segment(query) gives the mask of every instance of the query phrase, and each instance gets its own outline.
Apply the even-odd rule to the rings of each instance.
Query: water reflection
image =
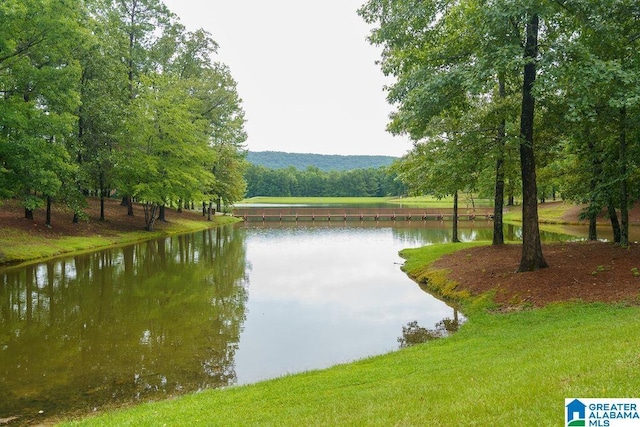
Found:
[[[450,241],[451,223],[434,221],[359,222],[326,222],[243,224],[113,249],[0,270],[0,419],[19,415],[21,424],[37,420],[39,410],[46,416],[76,412],[91,412],[94,408],[188,392],[206,388],[248,383],[311,369],[316,369],[398,349],[398,330],[410,321],[428,326],[455,314],[452,308],[425,293],[398,268],[403,261],[398,255],[400,249]],[[485,221],[460,222],[459,235],[462,240],[491,239],[492,224]],[[517,240],[520,230],[513,226],[505,235]]]
[[[0,277],[0,416],[20,416],[22,423],[41,410],[48,416],[75,410],[89,411],[102,405],[226,385],[236,381],[233,360],[239,339],[247,297],[243,240],[233,237],[239,231],[228,227],[195,234],[148,242],[122,248],[4,270]]]
[[[242,226],[247,234],[247,257],[251,262],[251,290],[247,308],[247,317],[236,357],[239,384],[306,370],[321,368],[397,349],[397,333],[401,326],[412,319],[418,319],[423,323],[433,323],[453,313],[452,308],[425,293],[400,270],[399,266],[403,261],[398,254],[402,248],[420,246],[436,240],[428,231],[440,235],[439,225],[433,229],[418,221],[411,226],[404,222],[374,222],[311,221],[302,223],[247,223]],[[256,363],[255,353],[260,354],[260,362]]]
[[[420,326],[417,321],[413,321],[402,327],[402,336],[398,338],[398,343],[400,344],[400,348],[404,348],[434,340],[447,337],[458,330],[462,323],[458,317],[457,312],[453,319],[449,318],[445,318],[435,324],[435,329],[428,329]]]

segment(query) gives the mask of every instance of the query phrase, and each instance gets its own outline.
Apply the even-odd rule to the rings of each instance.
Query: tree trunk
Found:
[[[216,200],[216,210],[217,212],[221,212],[222,210],[222,200],[219,196]]]
[[[538,51],[537,39],[538,35],[539,19],[537,14],[532,14],[526,27],[526,39],[524,59],[525,59],[520,132],[521,134],[520,151],[523,202],[522,207],[522,232],[523,238],[521,262],[518,271],[520,272],[537,270],[548,266],[543,256],[541,244],[538,220],[536,171],[535,166],[534,141],[534,122],[535,102],[532,91],[536,76],[536,59]]]
[[[597,239],[597,214],[590,206],[589,218],[588,239],[590,241],[596,241]]]
[[[626,108],[622,107],[620,111],[620,123],[619,146],[619,154],[620,174],[621,178],[620,185],[620,215],[621,219],[620,228],[620,246],[627,247],[629,243],[628,237],[629,233],[629,216],[628,212],[629,202],[629,198],[627,172],[627,147],[625,123],[626,121]]]
[[[154,203],[153,204],[145,203],[143,207],[145,218],[145,229],[148,231],[153,231],[156,218],[156,214],[158,209],[158,205]]]
[[[596,201],[596,192],[598,183],[597,180],[601,173],[601,166],[597,156],[595,153],[595,145],[591,136],[589,124],[584,128],[584,137],[587,142],[587,146],[589,151],[589,156],[591,156],[592,174],[589,185],[590,187],[590,204],[588,208],[588,218],[589,220],[588,241],[597,241],[597,216],[602,206]]]
[[[459,242],[458,235],[458,192],[457,190],[454,194],[453,215],[453,221],[452,236],[452,242],[457,243]]]
[[[607,209],[611,224],[614,239],[614,243],[620,243],[621,239],[621,231],[620,226],[615,208],[612,201],[610,200],[607,206]]]
[[[99,176],[100,194],[100,216],[99,220],[101,221],[105,221],[105,209],[104,202],[105,198],[104,179],[104,175],[101,171]]]
[[[127,215],[130,216],[134,216],[133,205],[133,200],[131,196],[127,196]]]
[[[45,225],[49,227],[51,227],[51,197],[49,196],[47,196],[46,209],[46,216]]]
[[[212,216],[213,204],[210,200],[209,202],[208,209],[208,221],[210,221],[212,220]]]
[[[493,238],[492,245],[498,245],[504,244],[503,217],[505,179],[504,166],[504,157],[506,130],[506,120],[502,119],[499,124],[496,141],[498,153],[496,163],[496,174],[494,200],[494,216]],[[499,95],[502,100],[506,96],[504,75],[499,75]]]
[[[33,214],[33,210],[31,209],[25,208],[25,219],[33,220],[34,218]]]
[[[78,224],[79,222],[79,214],[76,212],[75,211],[73,216],[72,223],[74,224]]]
[[[166,213],[165,206],[163,205],[159,207],[159,213],[158,220],[162,221],[163,222],[167,222],[166,220],[165,211]]]

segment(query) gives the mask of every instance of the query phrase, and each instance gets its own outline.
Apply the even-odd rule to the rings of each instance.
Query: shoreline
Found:
[[[198,212],[186,210],[179,214],[175,209],[166,208],[167,222],[158,221],[154,231],[145,231],[143,223],[144,215],[141,205],[134,205],[134,217],[126,216],[126,208],[119,205],[119,201],[112,199],[105,200],[105,221],[99,221],[99,200],[90,198],[86,218],[74,225],[71,221],[71,212],[54,209],[52,215],[53,227],[44,225],[44,209],[34,210],[34,220],[25,219],[19,207],[12,201],[5,201],[0,207],[0,268],[12,267],[66,255],[92,251],[185,233],[193,232],[241,221],[229,215],[215,215],[210,222]]]
[[[622,394],[636,389],[637,381],[629,379],[636,366],[637,337],[632,339],[617,353],[601,357],[584,351],[597,343],[614,349],[635,327],[633,323],[620,324],[620,316],[637,321],[640,293],[632,288],[631,298],[606,303],[578,301],[574,298],[546,302],[533,299],[521,290],[533,288],[527,281],[508,282],[524,278],[538,284],[538,272],[511,274],[515,268],[510,251],[517,255],[521,245],[504,245],[496,249],[487,242],[436,245],[402,251],[406,261],[402,268],[407,275],[440,298],[458,305],[469,321],[455,334],[445,339],[334,367],[227,389],[212,390],[165,401],[109,409],[95,413],[48,420],[53,423],[100,425],[156,425],[160,423],[187,423],[204,426],[199,414],[207,413],[206,424],[279,422],[288,425],[299,423],[313,425],[365,423],[374,419],[381,425],[399,423],[398,413],[407,423],[415,425],[438,424],[445,420],[464,425],[468,411],[459,411],[442,392],[453,398],[498,408],[499,413],[508,414],[512,407],[501,391],[507,389],[515,399],[529,401],[533,395],[536,402],[524,414],[533,421],[548,422],[556,415],[552,408],[563,397],[580,395],[591,390],[589,383],[616,385],[610,391]],[[595,287],[583,285],[586,289],[611,290],[610,283],[621,273],[631,281],[638,280],[622,263],[620,256],[625,250],[640,265],[640,257],[633,252],[604,243],[556,244],[560,258],[549,259],[551,266],[541,274],[558,273],[562,256],[579,266],[585,280],[597,282]],[[612,250],[613,259],[598,258],[595,267],[574,253],[567,251],[567,247],[592,250],[601,257],[605,248]],[[547,375],[526,381],[517,380],[522,372],[538,372],[541,365],[567,359],[562,366]],[[590,329],[589,341],[569,339],[576,324]],[[476,421],[484,425],[503,425],[490,414],[478,413]],[[603,377],[596,368],[604,364],[626,367]],[[617,336],[597,335],[603,323],[622,331]],[[423,406],[415,401],[416,394],[429,403],[434,412],[425,415]],[[489,289],[473,288],[470,283],[482,277],[479,282],[492,285]],[[319,391],[335,397],[330,403],[315,397]],[[171,211],[168,224],[178,223],[179,214]],[[483,383],[482,397],[474,395],[478,383]],[[219,225],[199,219],[196,224],[212,227]],[[518,298],[506,293],[510,282]],[[512,372],[513,380],[505,379],[505,372]],[[434,384],[447,384],[446,388],[433,388]],[[467,379],[461,372],[474,373]],[[575,369],[579,362],[584,371]]]

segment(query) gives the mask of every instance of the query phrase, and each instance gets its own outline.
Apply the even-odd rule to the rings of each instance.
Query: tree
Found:
[[[10,0],[0,5],[0,19],[3,23],[0,33],[0,115],[4,119],[0,125],[0,185],[5,196],[16,196],[22,199],[26,218],[32,218],[32,210],[47,202],[48,212],[53,198],[69,199],[71,189],[63,188],[63,182],[72,181],[76,171],[69,161],[67,145],[72,138],[79,98],[78,85],[80,70],[76,52],[83,49],[86,34],[83,27],[84,10],[80,1],[61,2],[19,1]],[[46,222],[50,226],[50,215]]]
[[[502,161],[504,143],[509,137],[504,134],[508,127],[504,106],[510,92],[509,87],[519,87],[521,95],[519,136],[520,165],[523,194],[523,250],[519,271],[535,270],[547,265],[542,254],[537,215],[537,190],[534,136],[535,86],[537,67],[540,60],[538,46],[540,14],[545,18],[545,41],[554,42],[557,30],[558,6],[535,1],[527,2],[441,1],[414,2],[409,0],[371,0],[358,11],[368,23],[379,25],[372,32],[370,39],[372,43],[383,46],[381,66],[384,73],[395,76],[397,81],[389,87],[388,100],[398,107],[389,126],[392,132],[408,134],[415,141],[434,136],[443,120],[459,118],[459,132],[467,134],[478,130],[486,132],[488,128],[474,129],[473,124],[482,122],[476,114],[477,106],[490,100],[493,111],[504,113],[494,115],[493,127],[496,149],[496,200],[500,202]],[[449,127],[445,132],[451,132],[454,128]]]
[[[534,151],[534,126],[535,100],[533,94],[533,87],[536,77],[536,64],[538,53],[539,16],[535,13],[530,13],[526,27],[526,35],[524,51],[524,62],[520,132],[522,140],[520,146],[523,204],[522,203],[523,235],[522,254],[518,271],[522,272],[548,267],[543,255],[542,251],[538,220],[537,202],[538,194],[537,190],[535,156]]]
[[[78,184],[86,192],[94,188],[99,195],[101,203],[100,220],[105,220],[104,200],[115,184],[114,153],[118,148],[117,143],[121,139],[122,125],[125,121],[127,106],[129,102],[127,68],[122,61],[117,40],[113,35],[108,22],[100,18],[99,14],[95,12],[95,6],[91,5],[94,16],[89,22],[89,27],[94,35],[92,43],[81,58],[82,74],[80,82],[81,104],[78,111],[78,122],[77,129],[78,143],[72,152],[83,173],[82,179]]]
[[[460,191],[473,192],[476,188],[478,174],[477,163],[471,160],[477,157],[477,152],[472,149],[477,145],[470,141],[463,135],[458,135],[453,140],[433,139],[415,145],[413,149],[399,162],[395,166],[398,177],[409,189],[417,194],[431,194],[439,198],[451,195],[454,201],[453,209],[452,242],[459,242],[457,230],[458,216],[458,195]]]
[[[512,91],[507,89],[507,82],[514,81],[515,60],[512,45],[521,42],[508,19],[495,20],[482,2],[426,2],[371,0],[358,11],[369,24],[377,24],[370,37],[371,43],[383,46],[381,66],[384,74],[393,75],[397,80],[388,90],[388,101],[397,106],[397,111],[393,113],[388,128],[392,133],[406,133],[417,143],[430,138],[450,139],[451,133],[471,135],[484,151],[482,158],[493,157],[495,176],[495,211],[494,244],[502,243],[502,212],[504,196],[506,130]]]
[[[192,200],[203,199],[205,189],[212,185],[214,179],[211,168],[215,160],[215,152],[210,148],[207,133],[207,122],[199,116],[200,106],[196,99],[190,97],[184,86],[169,76],[156,75],[151,79],[143,79],[139,95],[132,103],[128,125],[123,136],[128,144],[117,154],[123,165],[118,167],[120,183],[130,183],[126,188],[128,193],[144,202],[146,230],[152,230],[160,207],[175,199]]]

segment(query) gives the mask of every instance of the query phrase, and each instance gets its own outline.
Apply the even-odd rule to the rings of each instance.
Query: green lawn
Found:
[[[486,297],[475,301],[468,298],[460,303],[470,320],[452,337],[329,369],[295,375],[247,386],[208,391],[171,400],[146,404],[102,414],[68,425],[111,426],[156,426],[160,425],[215,426],[327,426],[331,425],[366,426],[511,426],[518,425],[561,426],[564,419],[564,397],[636,397],[640,386],[640,333],[640,308],[615,305],[573,303],[553,305],[543,309],[497,314],[485,310],[490,304]],[[442,254],[468,245],[442,245],[402,252],[408,259],[405,269],[415,271]]]
[[[215,216],[213,222],[209,223],[202,221],[191,221],[186,219],[176,218],[161,231],[148,232],[142,230],[135,232],[114,233],[108,236],[98,235],[83,237],[65,237],[49,238],[31,234],[18,230],[0,227],[0,263],[12,263],[24,261],[30,261],[70,253],[95,250],[111,246],[131,243],[158,238],[174,234],[191,232],[232,222],[239,221],[231,216]]]
[[[453,208],[453,197],[446,197],[441,199],[430,196],[421,196],[419,197],[405,197],[401,198],[391,197],[254,197],[237,202],[234,204],[240,206],[244,204],[305,204],[309,205],[320,204],[339,204],[343,205],[358,204],[392,203],[403,204],[409,204],[413,206],[421,206],[437,208]],[[493,206],[493,201],[486,199],[474,199],[475,207],[482,207]],[[472,204],[470,200],[460,196],[459,205],[461,209],[471,208]]]
[[[352,204],[362,204],[385,203],[390,201],[394,198],[388,197],[254,197],[234,203],[235,205],[250,204],[305,204],[309,205],[318,204],[322,205],[329,204],[343,204],[347,205]]]

